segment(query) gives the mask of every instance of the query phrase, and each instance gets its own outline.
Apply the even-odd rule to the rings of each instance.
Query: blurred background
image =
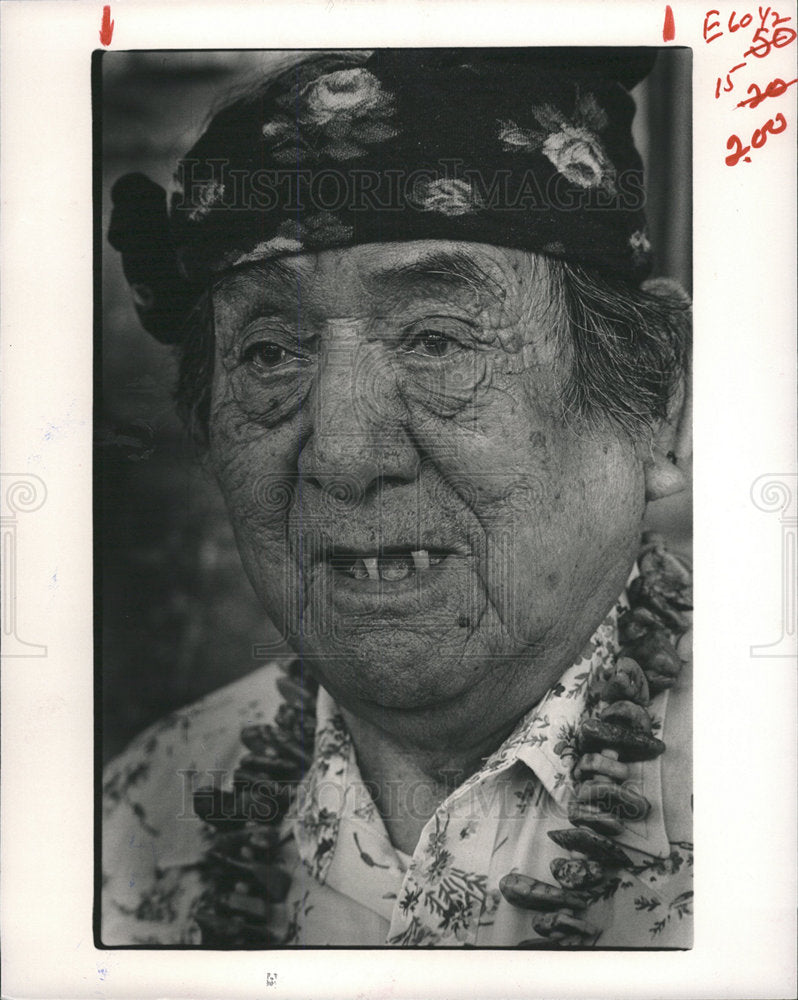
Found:
[[[171,352],[139,327],[117,253],[105,241],[110,215],[110,187],[121,174],[140,170],[166,188],[178,160],[201,134],[211,109],[217,108],[228,90],[297,58],[296,52],[110,52],[101,54],[102,93],[95,95],[95,111],[101,114],[102,247],[102,398],[96,427],[98,512],[96,527],[98,568],[102,570],[102,596],[97,611],[102,633],[103,759],[117,754],[136,733],[163,714],[251,671],[283,648],[245,579],[219,492],[174,413],[173,392],[176,370]],[[650,234],[657,256],[655,273],[676,278],[691,293],[691,52],[687,49],[661,49],[653,74],[633,91],[638,108],[635,124],[636,140],[646,166]],[[684,495],[651,506],[648,520],[682,551],[690,551],[692,497]]]

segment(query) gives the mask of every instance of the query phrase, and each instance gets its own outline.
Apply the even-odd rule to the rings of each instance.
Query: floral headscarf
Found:
[[[630,134],[635,106],[627,90],[652,68],[654,49],[396,49],[317,55],[271,79],[215,116],[205,133],[179,165],[168,207],[164,190],[140,174],[127,175],[116,183],[109,240],[121,253],[143,326],[164,342],[179,339],[182,318],[214,273],[274,256],[366,243],[435,239],[480,242],[532,251],[641,280],[650,271],[650,247],[646,233],[641,161]]]

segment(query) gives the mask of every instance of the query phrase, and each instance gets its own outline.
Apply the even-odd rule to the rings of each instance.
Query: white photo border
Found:
[[[29,477],[28,492],[45,500],[19,517],[13,592],[4,606],[2,693],[2,915],[4,994],[10,997],[425,997],[691,997],[778,997],[790,995],[795,979],[795,657],[751,653],[789,631],[784,595],[785,542],[795,509],[796,86],[777,100],[789,125],[745,164],[726,166],[727,136],[771,115],[737,110],[715,98],[716,80],[730,70],[729,49],[704,40],[706,4],[673,2],[675,42],[693,49],[694,162],[695,444],[694,494],[696,590],[695,792],[696,898],[695,948],[688,952],[340,952],[241,952],[96,950],[92,937],[94,757],[92,561],[93,285],[91,52],[99,47],[102,3],[21,0],[2,4],[2,164],[2,477]],[[255,5],[239,0],[160,3],[112,2],[113,48],[367,48],[389,45],[661,45],[666,4],[641,0],[599,3],[439,2],[369,3],[329,0]],[[763,61],[762,82],[795,77],[795,43]],[[46,653],[13,656],[6,630],[10,613],[21,635]],[[771,503],[756,483],[764,475],[782,483]],[[777,497],[792,489],[792,513],[785,516]],[[721,22],[737,8],[720,2]]]

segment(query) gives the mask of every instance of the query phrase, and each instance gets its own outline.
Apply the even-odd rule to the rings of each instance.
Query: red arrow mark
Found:
[[[662,36],[664,42],[669,42],[674,40],[675,36],[675,27],[673,11],[670,5],[666,6],[664,23]]]
[[[115,22],[111,20],[110,13],[110,6],[104,6],[101,27],[99,34],[100,43],[104,46],[109,46],[111,43]]]

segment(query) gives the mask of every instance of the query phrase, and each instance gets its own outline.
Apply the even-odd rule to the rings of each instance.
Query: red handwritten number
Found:
[[[747,105],[754,109],[768,96],[767,90],[763,93],[760,89],[757,84],[752,84],[748,89],[747,93],[751,94],[753,90],[757,93],[748,100],[739,102],[737,106],[742,107]]]
[[[115,21],[112,21],[110,17],[110,6],[107,5],[103,7],[103,13],[101,27],[99,34],[100,41],[103,46],[109,46],[112,39]]]
[[[769,120],[768,125],[769,126],[768,130],[772,134],[778,134],[784,131],[788,125],[782,113],[778,113],[775,118],[780,121],[781,128],[776,129],[774,126],[773,120]]]
[[[726,84],[723,88],[723,91],[727,93],[734,89],[734,85],[731,79],[731,74],[748,64],[744,62],[733,67],[726,76]],[[722,79],[718,78],[716,86],[715,97],[719,99]]]
[[[736,11],[733,11],[729,19],[728,26],[730,32],[735,32],[741,28],[747,27],[752,22],[752,15],[749,13],[744,15],[737,25],[733,23],[736,16]]]
[[[750,162],[750,158],[744,155],[751,151],[749,146],[743,146],[738,136],[732,133],[727,140],[727,149],[734,151],[724,159],[728,166],[735,166],[741,158],[745,158],[745,162]]]
[[[769,119],[761,128],[754,131],[750,142],[754,148],[760,148],[766,144],[768,134],[774,135],[783,132],[788,125],[782,113],[777,113],[775,119]],[[746,162],[751,162],[751,158],[746,155],[751,150],[751,146],[743,146],[741,141],[737,135],[731,134],[727,141],[727,149],[732,152],[725,159],[727,166],[735,166],[742,159]],[[776,128],[776,121],[780,127]]]
[[[785,93],[788,87],[798,82],[798,78],[786,83],[779,78],[776,78],[762,91],[757,84],[751,84],[748,89],[747,94],[754,94],[746,100],[737,103],[737,107],[744,107],[748,106],[752,109],[756,108],[761,102],[770,97],[773,98],[780,96]]]
[[[753,134],[751,142],[754,148],[761,148],[765,143],[767,139],[767,124],[773,125],[772,119],[761,129],[757,129]]]
[[[791,19],[786,16],[780,17],[777,12],[772,10],[769,6],[764,9],[759,6],[760,26],[754,34],[751,47],[744,55],[752,55],[759,59],[767,57],[773,48],[782,48],[792,43],[798,36],[798,31],[785,25]],[[766,27],[766,22],[771,12],[773,20],[771,28]],[[773,35],[771,39],[766,38],[767,33],[773,29]]]

